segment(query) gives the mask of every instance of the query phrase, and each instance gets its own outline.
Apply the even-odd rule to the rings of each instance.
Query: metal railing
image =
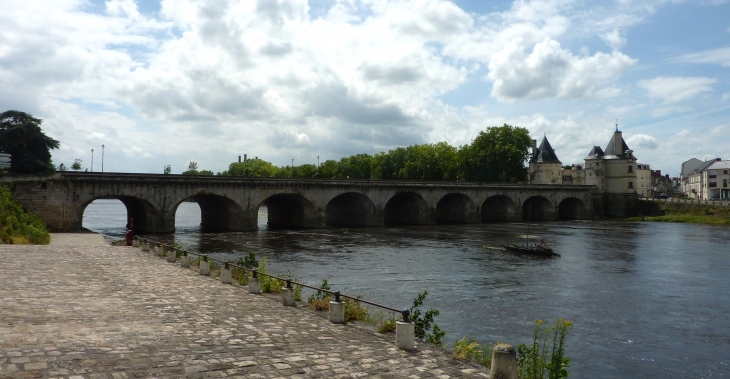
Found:
[[[184,256],[194,255],[202,258],[204,263],[210,260],[223,264],[224,268],[228,269],[232,267],[251,273],[252,278],[256,278],[260,275],[281,281],[286,283],[286,288],[293,289],[293,285],[295,285],[334,295],[334,302],[342,302],[341,298],[346,298],[360,303],[364,303],[369,305],[389,311],[401,314],[404,322],[410,322],[410,309],[404,309],[401,310],[391,307],[362,299],[362,298],[344,294],[339,291],[333,291],[293,281],[291,278],[284,278],[266,273],[259,272],[255,269],[239,265],[224,260],[211,257],[206,254],[191,252],[178,248],[173,245],[162,243],[158,241],[154,241],[150,239],[149,241],[158,246],[162,250],[164,246],[169,253],[173,253],[177,255],[178,250],[182,252]],[[143,238],[143,243],[150,246],[147,238]],[[134,239],[139,241],[138,236],[135,236]]]

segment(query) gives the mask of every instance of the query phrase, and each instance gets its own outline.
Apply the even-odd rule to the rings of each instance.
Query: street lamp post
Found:
[[[91,149],[92,158],[91,161],[91,172],[93,172],[93,163],[94,149]]]
[[[101,171],[103,174],[104,170],[104,150],[105,146],[103,143],[102,148],[102,167]]]

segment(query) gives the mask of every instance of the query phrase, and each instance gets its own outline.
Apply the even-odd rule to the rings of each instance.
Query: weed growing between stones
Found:
[[[378,333],[395,333],[396,329],[396,320],[393,316],[380,322],[380,323],[378,327]]]
[[[474,339],[473,339],[466,336],[455,342],[452,350],[452,354],[455,359],[470,360],[478,363],[489,368],[491,365],[493,347],[497,344],[487,344],[481,345]]]
[[[320,290],[331,290],[327,280],[324,279],[321,285],[319,290],[308,298],[307,302],[310,308],[317,311],[329,311],[329,303],[331,300],[331,294],[328,293]]]
[[[569,358],[565,357],[565,339],[572,325],[570,321],[559,318],[556,322],[554,326],[547,328],[542,320],[536,320],[533,332],[533,341],[531,345],[520,344],[518,347],[518,367],[520,379],[544,379],[546,373],[548,379],[561,379],[568,378]]]
[[[344,299],[345,307],[345,321],[365,320],[368,314],[367,309],[359,301],[351,299]]]
[[[257,260],[254,252],[250,252],[248,256],[244,258],[239,258],[235,263],[236,266],[243,267],[250,269],[258,269],[259,264]],[[249,281],[250,273],[243,269],[236,267],[234,267],[232,271],[232,278],[237,281],[242,285],[248,285]]]

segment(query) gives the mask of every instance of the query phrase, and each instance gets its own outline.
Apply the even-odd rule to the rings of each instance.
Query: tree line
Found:
[[[480,133],[471,143],[458,147],[452,146],[445,142],[400,147],[389,151],[375,154],[358,154],[336,160],[327,160],[318,165],[306,164],[295,166],[278,166],[262,159],[256,158],[230,164],[228,169],[217,175],[286,178],[298,177],[304,178],[361,179],[447,181],[508,182],[522,182],[527,180],[528,171],[525,164],[529,156],[532,141],[526,129],[505,124],[498,127],[490,127]]]

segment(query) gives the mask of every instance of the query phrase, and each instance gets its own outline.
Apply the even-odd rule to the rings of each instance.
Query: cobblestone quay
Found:
[[[351,325],[337,325],[309,311],[281,305],[276,299],[248,293],[244,288],[220,283],[217,278],[205,277],[135,248],[107,246],[98,235],[55,235],[50,246],[26,246],[0,245],[0,378],[65,378],[114,379],[151,377],[166,378],[196,378],[219,377],[248,378],[413,378],[487,377],[488,370],[452,359],[449,353],[426,344],[416,344],[417,351],[407,352],[395,347],[392,335],[382,336]]]

